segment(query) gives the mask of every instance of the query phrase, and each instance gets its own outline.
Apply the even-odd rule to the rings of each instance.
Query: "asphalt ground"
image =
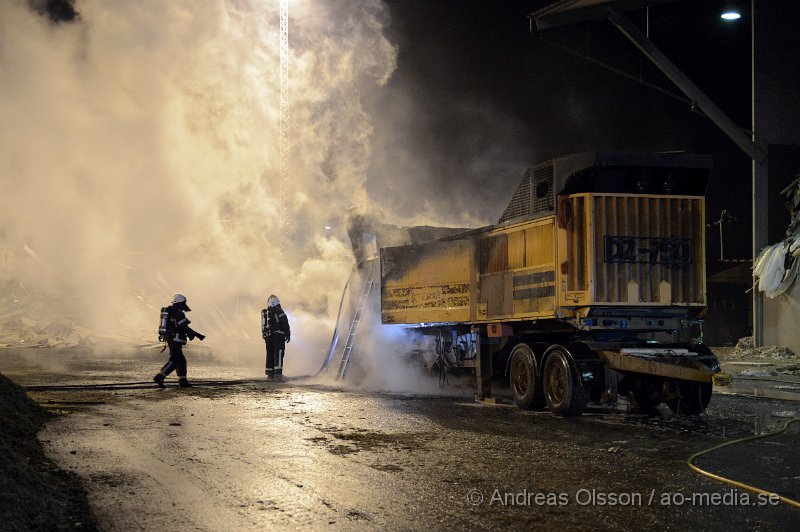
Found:
[[[664,408],[646,414],[630,411],[624,402],[612,407],[592,407],[580,418],[563,419],[546,412],[525,412],[503,402],[504,390],[496,385],[499,404],[476,403],[468,386],[425,395],[357,390],[305,379],[278,383],[266,382],[254,368],[230,368],[209,361],[189,366],[195,387],[180,390],[173,381],[162,391],[148,381],[161,359],[146,352],[118,358],[91,358],[44,350],[29,350],[0,358],[0,371],[25,387],[32,398],[58,415],[38,435],[52,461],[80,478],[99,527],[105,530],[355,529],[452,530],[540,528],[578,530],[640,529],[793,530],[800,524],[800,511],[695,474],[685,464],[690,455],[725,441],[773,430],[800,412],[800,402],[716,393],[705,415],[675,418]],[[797,424],[780,436],[730,446],[701,458],[699,466],[796,498],[800,469],[796,460]]]

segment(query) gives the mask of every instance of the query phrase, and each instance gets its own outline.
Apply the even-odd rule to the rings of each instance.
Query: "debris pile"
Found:
[[[68,318],[54,312],[44,303],[35,301],[35,297],[30,297],[24,287],[18,283],[9,282],[0,287],[0,332],[0,348],[19,347],[39,347],[62,348],[74,347],[79,345],[86,346],[94,344],[92,332]]]
[[[724,357],[728,360],[753,361],[771,364],[775,366],[768,369],[752,369],[744,371],[738,374],[744,376],[774,376],[779,374],[800,376],[800,356],[787,347],[781,346],[769,346],[755,347],[753,337],[749,336],[740,339],[733,350],[725,353]]]
[[[74,347],[79,345],[88,346],[93,344],[92,334],[89,330],[78,325],[74,322],[65,318],[45,319],[31,319],[21,311],[0,314],[0,348],[17,347],[39,347],[62,348]]]
[[[754,277],[758,278],[758,289],[768,297],[772,299],[784,293],[789,289],[800,274],[800,172],[793,182],[780,193],[786,196],[786,205],[790,213],[791,221],[786,233],[786,238],[782,241],[763,249],[754,263],[753,272]]]
[[[0,373],[0,473],[0,521],[4,530],[50,530],[55,529],[96,530],[86,497],[76,477],[59,469],[47,459],[36,435],[49,415],[30,399],[20,387]]]
[[[787,347],[779,346],[769,346],[755,347],[753,336],[750,336],[739,339],[733,351],[728,358],[738,358],[769,361],[776,362],[800,362],[800,357]]]
[[[0,445],[5,444],[6,438],[30,435],[35,435],[48,416],[40,407],[25,394],[24,390],[4,375],[0,374],[0,439]],[[0,458],[6,454],[0,453]]]

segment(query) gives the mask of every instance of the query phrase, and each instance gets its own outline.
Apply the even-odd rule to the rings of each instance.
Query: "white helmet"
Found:
[[[176,294],[173,298],[172,304],[176,306],[176,307],[185,311],[191,311],[187,304],[187,300],[185,296],[181,294]]]
[[[269,296],[267,304],[269,308],[274,307],[280,305],[280,301],[279,301],[278,297],[273,294]]]

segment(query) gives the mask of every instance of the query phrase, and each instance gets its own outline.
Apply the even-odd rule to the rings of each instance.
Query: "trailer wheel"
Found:
[[[689,381],[680,381],[678,384],[678,397],[672,398],[667,400],[667,404],[674,413],[680,415],[697,415],[703,412],[707,407],[710,402],[712,391],[712,384]]]
[[[634,393],[630,396],[631,407],[643,412],[653,411],[662,401],[661,398],[650,395],[642,392]]]
[[[536,374],[535,358],[532,350],[527,344],[521,343],[515,347],[511,354],[509,377],[509,382],[516,405],[521,408],[526,410],[543,408],[546,404],[542,389]]]
[[[587,389],[579,384],[566,354],[560,349],[554,349],[550,353],[545,362],[543,373],[543,384],[545,398],[548,406],[553,413],[563,416],[579,416],[585,409],[589,400],[589,394]]]
[[[641,411],[651,411],[657,407],[662,401],[662,395],[663,381],[659,379],[639,377],[635,381],[635,387],[630,393],[629,398],[632,407]]]

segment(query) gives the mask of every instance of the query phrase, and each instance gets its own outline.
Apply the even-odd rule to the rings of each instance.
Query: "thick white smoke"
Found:
[[[239,0],[141,0],[137,1],[77,0],[78,21],[56,24],[32,10],[25,0],[0,2],[0,217],[0,310],[5,330],[22,324],[43,334],[53,325],[84,327],[98,335],[121,336],[140,341],[153,339],[158,310],[177,291],[188,296],[193,321],[220,353],[235,342],[260,353],[259,312],[271,292],[279,295],[292,320],[294,353],[325,353],[341,288],[354,260],[339,223],[349,205],[366,203],[364,188],[370,157],[371,118],[362,110],[361,97],[385,84],[395,67],[396,49],[381,33],[388,17],[380,0],[290,1],[290,81],[292,153],[292,215],[294,231],[288,249],[282,249],[278,199],[279,27],[277,1]]]

